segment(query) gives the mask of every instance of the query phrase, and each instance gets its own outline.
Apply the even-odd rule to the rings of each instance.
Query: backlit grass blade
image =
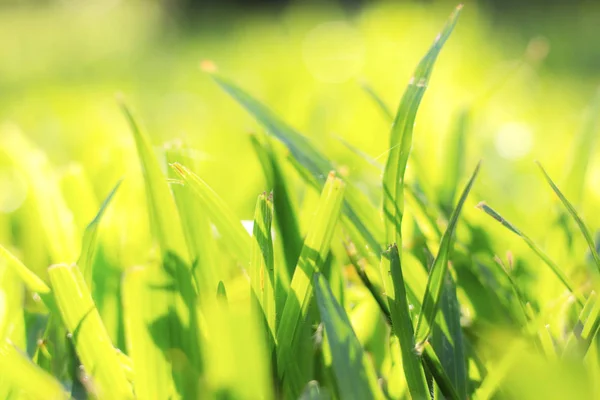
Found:
[[[426,399],[429,395],[428,385],[427,384],[419,355],[414,351],[415,345],[415,339],[412,320],[411,320],[398,248],[396,244],[392,244],[389,248],[382,256],[381,261],[381,271],[392,320],[392,332],[399,339],[404,375],[412,398],[419,399]]]
[[[442,169],[444,172],[442,176],[442,183],[440,189],[440,204],[446,215],[450,215],[454,202],[456,191],[459,185],[459,181],[464,174],[465,167],[464,162],[466,158],[466,137],[469,125],[470,111],[467,107],[460,109],[455,118],[454,125],[451,130],[445,141],[445,148]]]
[[[304,179],[311,185],[318,184],[318,189],[321,189],[326,179],[328,172],[335,169],[333,163],[328,159],[311,144],[308,139],[283,122],[269,109],[234,84],[217,75],[213,75],[213,79],[219,86],[239,103],[265,127],[268,133],[276,138],[286,146],[296,162],[292,163]],[[346,191],[343,212],[354,227],[375,254],[380,254],[380,238],[382,234],[376,215],[376,211],[358,190],[346,181],[347,186]]]
[[[30,270],[17,258],[2,246],[0,244],[0,258],[4,259],[7,266],[13,270],[21,279],[29,290],[42,294],[46,293],[50,293],[50,289],[43,280]]]
[[[377,106],[382,113],[388,120],[393,121],[394,115],[392,111],[371,85],[365,81],[360,82],[360,86],[371,99]]]
[[[225,238],[226,245],[230,246],[234,257],[244,264],[250,260],[250,254],[251,240],[250,236],[241,223],[218,195],[199,177],[186,167],[178,163],[171,164],[171,166],[191,189],[206,210],[221,236]]]
[[[572,142],[572,151],[570,157],[570,161],[565,171],[565,193],[575,204],[579,204],[582,196],[589,163],[596,143],[600,121],[600,90],[597,90],[594,98],[585,116],[584,123]]]
[[[307,318],[309,313],[313,292],[312,278],[314,273],[319,271],[325,261],[342,206],[344,190],[344,183],[331,172],[322,193],[310,228],[305,240],[304,245],[291,284],[291,288],[286,301],[276,335],[278,346],[277,363],[280,376],[283,376],[291,396],[295,397],[299,396],[306,383],[296,361],[298,354],[297,344],[300,340],[300,336],[312,322]]]
[[[596,293],[592,292],[588,298],[572,331],[569,335],[563,353],[563,357],[568,357],[575,356],[583,358],[587,352],[596,333],[600,324],[600,300]]]
[[[554,262],[550,259],[548,255],[544,252],[526,235],[512,224],[505,219],[493,209],[484,202],[480,202],[477,207],[481,209],[490,216],[500,223],[509,230],[520,237],[534,252],[552,271],[568,290],[575,296],[582,307],[585,302],[584,298],[579,293],[574,290],[574,286],[570,280]]]
[[[454,232],[463,206],[478,174],[480,167],[480,162],[475,169],[469,181],[464,189],[458,202],[452,213],[447,227],[442,237],[438,253],[430,270],[421,310],[417,324],[416,333],[416,347],[418,351],[430,336],[437,312],[442,293],[445,275],[447,271],[450,253],[452,247]]]
[[[261,309],[259,312],[263,314],[272,336],[274,336],[276,331],[276,326],[275,324],[277,311],[282,311],[276,309],[274,285],[275,280],[274,265],[273,243],[271,231],[273,216],[273,203],[269,196],[264,193],[259,196],[256,205],[253,228],[253,236],[251,254],[251,260],[249,273],[252,289]]]
[[[119,181],[104,200],[99,210],[94,218],[87,227],[84,233],[82,244],[82,248],[78,263],[77,263],[91,292],[92,288],[93,264],[94,256],[97,244],[97,239],[100,223],[105,212],[121,184],[121,181]]]
[[[599,256],[592,236],[589,230],[573,206],[562,193],[552,180],[545,170],[542,166],[538,161],[537,164],[542,172],[546,180],[563,204],[579,228],[585,239],[595,262],[599,272],[600,272],[600,256]]]
[[[377,377],[371,361],[366,355],[352,327],[349,319],[345,311],[335,298],[325,278],[319,273],[314,273],[313,282],[318,308],[324,326],[332,356],[333,369],[336,376],[338,390],[341,398],[348,399],[354,398],[361,399],[384,399],[377,383]]]
[[[460,399],[467,399],[466,394],[463,398],[455,389],[453,380],[451,379],[434,349],[430,343],[425,343],[423,350],[423,360],[429,371],[434,378],[435,382],[444,396],[449,399],[457,400]],[[454,371],[447,371],[452,372]]]
[[[61,264],[52,266],[48,270],[55,298],[65,326],[70,334],[77,353],[83,364],[86,373],[91,377],[95,393],[101,398],[126,399],[134,398],[133,391],[119,360],[106,330],[78,267]]]
[[[404,176],[412,144],[413,127],[418,109],[428,84],[436,60],[443,46],[450,35],[457,21],[462,6],[458,6],[452,14],[442,32],[438,35],[430,49],[420,62],[417,67],[400,102],[390,133],[390,149],[383,176],[383,207],[386,243],[388,246],[396,242],[400,247],[402,243],[401,227],[404,210]]]
[[[131,357],[135,374],[134,387],[137,398],[142,399],[160,398],[165,399],[172,398],[176,395],[171,366],[168,360],[168,348],[161,348],[158,343],[169,343],[170,339],[168,332],[161,332],[151,327],[158,326],[159,321],[168,315],[168,302],[165,302],[165,293],[153,289],[152,274],[147,271],[148,268],[158,268],[158,266],[150,266],[148,267],[136,267],[128,270],[125,274],[122,286],[122,296],[127,353]]]
[[[68,398],[67,394],[61,384],[53,377],[48,373],[37,366],[30,360],[8,340],[2,339],[0,346],[0,375],[3,385],[9,385],[12,391],[19,394],[18,398],[45,399],[53,400],[66,399]]]

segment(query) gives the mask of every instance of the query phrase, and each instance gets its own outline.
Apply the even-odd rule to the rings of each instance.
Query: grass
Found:
[[[203,177],[192,147],[182,143],[169,143],[160,156],[126,101],[119,99],[132,142],[145,197],[127,188],[129,177],[109,183],[102,203],[85,190],[88,177],[74,169],[70,185],[63,185],[50,161],[17,129],[0,138],[2,162],[19,170],[29,189],[28,199],[0,237],[0,397],[9,399],[32,398],[162,398],[269,399],[273,398],[340,399],[588,398],[600,396],[595,378],[600,370],[600,304],[598,294],[600,260],[590,225],[580,207],[590,166],[595,119],[589,118],[580,134],[585,160],[571,165],[565,195],[541,166],[540,187],[547,184],[559,200],[542,222],[561,246],[562,254],[540,240],[536,242],[480,199],[493,174],[484,174],[488,164],[478,164],[468,177],[463,156],[473,133],[470,123],[474,109],[459,108],[442,158],[412,150],[422,139],[414,128],[437,58],[444,59],[446,45],[459,21],[462,6],[457,7],[416,68],[394,115],[373,86],[364,82],[365,95],[384,118],[393,119],[384,164],[342,139],[357,171],[351,171],[231,79],[213,71],[209,78],[255,119],[261,129],[248,138],[266,187],[254,187],[252,229],[246,229],[237,211]],[[139,229],[129,230],[124,222],[137,208],[147,212]],[[437,182],[423,168],[424,164],[443,167]],[[474,209],[476,205],[505,228],[501,230]],[[231,159],[230,168],[243,175],[245,165]],[[116,258],[127,268],[114,267]]]

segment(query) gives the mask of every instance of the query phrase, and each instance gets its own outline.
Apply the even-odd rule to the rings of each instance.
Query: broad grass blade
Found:
[[[277,331],[277,340],[278,346],[277,363],[280,376],[283,376],[291,396],[295,397],[299,396],[307,381],[303,372],[299,370],[296,359],[298,350],[297,345],[301,340],[300,335],[306,331],[311,322],[308,317],[314,288],[312,282],[313,274],[319,271],[326,259],[335,228],[337,224],[343,201],[344,184],[334,173],[330,173],[320,198],[314,217],[314,221],[307,235],[291,284],[291,288],[285,304]]]
[[[453,380],[448,376],[447,371],[444,367],[442,362],[439,358],[434,349],[430,343],[425,343],[423,350],[423,360],[428,369],[442,393],[446,398],[456,400],[468,398],[466,397],[461,397],[455,388]]]
[[[2,246],[0,246],[0,258],[4,259],[8,268],[12,269],[21,279],[29,290],[42,294],[50,293],[50,289],[43,280],[25,266],[21,261]]]
[[[412,320],[411,321],[404,280],[400,260],[398,245],[393,244],[389,248],[382,256],[381,261],[381,272],[388,301],[392,322],[392,332],[399,339],[404,374],[411,396],[416,399],[426,399],[429,395],[428,385],[427,384],[419,355],[414,351],[415,345],[415,339]]]
[[[324,326],[332,356],[333,369],[336,376],[338,390],[342,399],[384,399],[383,395],[377,384],[377,377],[370,359],[368,359],[352,327],[349,319],[345,311],[335,298],[325,278],[319,273],[315,273],[313,280],[318,308]]]
[[[463,206],[478,174],[480,167],[480,162],[475,169],[460,198],[451,216],[447,227],[442,238],[437,255],[429,273],[427,284],[417,325],[416,332],[416,344],[418,352],[430,336],[442,294],[445,275],[447,271],[450,253],[452,247],[454,232]]]
[[[587,243],[599,272],[600,272],[600,257],[597,252],[595,243],[589,230],[573,206],[562,193],[552,180],[540,163],[538,161],[537,163],[546,180],[552,189],[559,198],[579,228]]]
[[[8,340],[2,339],[0,346],[0,374],[3,385],[9,385],[13,393],[18,393],[18,398],[47,399],[51,400],[68,399],[67,394],[61,384],[51,375],[33,363],[19,350]]]
[[[156,329],[169,313],[168,302],[164,298],[170,294],[153,289],[152,273],[147,270],[154,267],[135,267],[128,270],[125,274],[122,286],[122,296],[125,333],[127,352],[133,363],[135,373],[134,388],[137,398],[142,399],[159,398],[164,399],[173,398],[176,394],[174,381],[172,375],[172,367],[167,357],[169,349],[166,345],[161,347],[159,343],[169,343],[171,339],[168,332]]]
[[[457,21],[462,6],[458,6],[449,19],[447,23],[417,67],[402,98],[392,125],[390,136],[390,149],[383,176],[383,207],[386,243],[388,245],[395,243],[401,246],[402,242],[401,224],[404,211],[404,176],[412,144],[413,127],[418,109],[428,84],[436,60],[443,46],[450,35]]]
[[[90,294],[87,288],[83,277],[77,266],[62,265],[51,266],[48,270],[57,304],[65,326],[71,335],[76,351],[80,358],[87,374],[92,378],[96,394],[101,398],[130,399],[134,398],[132,388],[118,359],[116,350],[113,346]]]
[[[477,207],[483,210],[487,214],[493,218],[509,230],[521,238],[534,252],[552,271],[565,287],[568,290],[575,296],[580,305],[584,305],[585,301],[581,294],[575,292],[574,287],[570,280],[558,266],[550,259],[548,255],[539,248],[532,240],[516,227],[505,219],[498,213],[484,202],[480,202]]]
[[[97,244],[97,239],[100,223],[105,212],[121,184],[120,180],[114,187],[105,199],[93,220],[88,225],[85,230],[82,243],[81,253],[77,264],[88,286],[92,292],[93,261]]]
[[[246,231],[238,218],[236,218],[232,212],[218,195],[199,177],[186,167],[178,163],[171,164],[171,166],[190,188],[204,207],[219,232],[225,239],[225,243],[230,246],[234,256],[242,263],[247,263],[250,258],[251,237]]]

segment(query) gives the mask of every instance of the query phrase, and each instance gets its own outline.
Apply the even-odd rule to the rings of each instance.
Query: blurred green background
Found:
[[[45,154],[61,175],[85,174],[97,199],[102,199],[120,177],[126,178],[122,191],[130,193],[118,196],[109,224],[121,234],[103,239],[118,241],[121,247],[144,246],[149,239],[142,182],[132,137],[117,104],[116,94],[121,92],[136,111],[160,153],[163,143],[180,139],[194,148],[200,174],[243,219],[251,219],[257,194],[267,188],[247,135],[262,128],[217,87],[200,66],[212,66],[273,108],[276,113],[308,137],[357,179],[379,179],[376,171],[369,176],[337,136],[385,163],[390,124],[360,86],[366,82],[394,109],[413,70],[455,4],[447,1],[409,2],[386,1],[340,2],[206,2],[93,0],[84,2],[66,1],[3,1],[0,5],[0,131],[6,151],[17,129]],[[594,44],[600,33],[600,7],[591,2],[522,2],[467,1],[460,23],[440,58],[417,119],[413,151],[431,188],[438,186],[446,136],[452,128],[453,119],[463,107],[471,107],[472,115],[464,158],[469,171],[478,159],[484,159],[484,169],[472,197],[492,203],[507,219],[526,227],[530,236],[543,239],[554,215],[548,211],[555,201],[532,161],[540,159],[558,183],[565,183],[564,172],[574,149],[573,137],[584,123],[586,109],[596,93],[600,76],[600,47]],[[27,197],[27,189],[17,172],[7,165],[0,169],[0,210],[7,219]],[[600,160],[592,156],[583,201],[575,200],[591,227],[600,226],[600,216],[592,211],[600,196]],[[498,233],[500,250],[525,251],[518,239]],[[495,233],[503,228],[490,224],[475,210],[468,208],[466,216]],[[145,261],[146,252],[124,252],[123,266]]]

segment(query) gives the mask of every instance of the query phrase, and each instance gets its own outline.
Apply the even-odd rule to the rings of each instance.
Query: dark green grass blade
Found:
[[[428,387],[419,356],[414,350],[415,346],[415,340],[412,321],[410,317],[405,285],[400,260],[399,251],[397,245],[393,244],[389,248],[382,256],[381,261],[381,272],[384,284],[384,288],[388,299],[392,322],[392,329],[393,333],[399,340],[404,373],[410,394],[414,399],[426,399],[429,395]]]
[[[449,258],[452,245],[455,228],[463,206],[477,176],[480,166],[480,162],[475,169],[458,202],[450,218],[448,225],[440,243],[439,250],[429,274],[421,310],[417,324],[416,333],[416,345],[418,350],[425,343],[430,335],[438,309],[440,299],[442,294],[444,279],[448,266]]]
[[[570,162],[565,172],[565,192],[568,197],[572,199],[575,204],[579,204],[581,200],[590,159],[593,153],[597,138],[600,121],[600,90],[598,90],[587,113],[584,123],[578,134],[574,137]]]
[[[425,343],[422,354],[424,363],[431,374],[443,395],[447,398],[455,400],[462,399],[466,399],[467,397],[461,397],[454,387],[454,383],[452,379],[448,374],[442,362],[433,348],[430,343]]]
[[[402,243],[401,227],[404,208],[404,176],[412,144],[413,127],[418,109],[428,84],[436,60],[443,46],[450,35],[457,21],[462,6],[458,6],[452,14],[443,30],[438,36],[427,53],[418,65],[400,102],[390,133],[390,149],[383,177],[383,207],[386,241],[387,246],[396,242],[400,247]]]
[[[291,288],[285,304],[277,331],[277,340],[278,346],[277,363],[280,376],[283,376],[291,396],[296,397],[300,394],[307,382],[297,364],[299,336],[306,331],[306,326],[312,324],[308,317],[313,293],[312,277],[314,273],[319,271],[325,261],[342,206],[344,189],[344,183],[331,172],[324,188],[316,210],[313,223],[307,235],[291,284]]]
[[[546,180],[552,189],[559,198],[579,228],[587,243],[599,272],[600,272],[600,257],[597,252],[595,243],[589,230],[573,206],[562,193],[552,180],[540,163],[536,162],[542,172]]]
[[[526,235],[512,224],[505,219],[493,209],[484,202],[479,202],[478,207],[509,230],[520,237],[534,252],[552,271],[563,284],[577,299],[580,305],[584,305],[585,301],[581,294],[575,292],[574,287],[570,280],[558,266],[552,261],[548,255],[544,252]]]
[[[273,243],[271,231],[273,216],[273,203],[269,196],[264,193],[258,196],[254,219],[250,266],[249,273],[252,290],[260,308],[258,312],[263,315],[267,325],[268,332],[270,337],[274,337],[276,332],[276,315],[277,311],[276,306],[274,285],[275,281]]]
[[[368,82],[364,81],[359,83],[361,87],[369,97],[376,105],[382,113],[389,121],[393,121],[394,115],[392,111],[371,85]]]
[[[466,135],[469,127],[470,109],[464,108],[459,111],[455,117],[454,126],[445,141],[445,146],[444,157],[442,167],[445,172],[442,177],[442,183],[440,189],[440,204],[446,215],[450,215],[453,207],[456,191],[459,186],[459,181],[464,174],[466,154]]]
[[[264,140],[260,140],[256,134],[251,137],[251,142],[261,164],[267,183],[269,189],[273,194],[273,203],[276,227],[278,235],[284,254],[286,265],[286,269],[279,268],[276,275],[276,292],[278,292],[277,299],[283,299],[283,304],[289,288],[289,284],[302,248],[303,242],[299,226],[286,180],[281,166],[269,138],[265,136]]]
[[[92,299],[91,295],[77,266],[62,265],[51,266],[48,271],[52,285],[54,295],[65,326],[71,335],[76,351],[84,366],[87,374],[91,376],[99,396],[105,398],[134,399],[132,388],[126,377],[126,373],[119,362],[116,350],[113,346]]]
[[[212,221],[221,235],[225,238],[226,245],[231,247],[233,254],[240,262],[245,263],[250,259],[251,238],[246,231],[240,221],[227,206],[223,200],[199,177],[186,167],[178,163],[171,164],[171,166],[185,182],[196,195],[197,200],[204,206]]]
[[[96,215],[86,228],[83,238],[81,254],[77,263],[85,279],[86,283],[92,292],[93,261],[97,245],[97,239],[100,223],[104,214],[121,184],[122,181],[120,179],[105,199]]]
[[[367,357],[352,327],[349,319],[345,311],[335,298],[326,280],[320,273],[315,273],[313,283],[320,315],[324,325],[332,357],[333,370],[336,376],[337,385],[341,398],[348,399],[384,399],[377,383],[377,377],[371,362]]]
[[[69,398],[61,385],[56,379],[33,363],[10,342],[4,339],[0,345],[0,375],[2,382],[2,386],[9,385],[12,391],[20,394],[14,398],[50,399],[56,400]]]
[[[219,76],[213,74],[213,78],[219,86],[239,103],[265,127],[268,133],[276,138],[288,148],[294,161],[293,165],[307,182],[320,190],[325,182],[328,172],[335,169],[333,163],[328,159],[311,144],[308,139],[283,122],[269,109],[234,84]],[[347,181],[347,185],[344,203],[343,213],[375,254],[379,254],[381,249],[380,240],[382,233],[376,217],[376,211],[360,192]]]

